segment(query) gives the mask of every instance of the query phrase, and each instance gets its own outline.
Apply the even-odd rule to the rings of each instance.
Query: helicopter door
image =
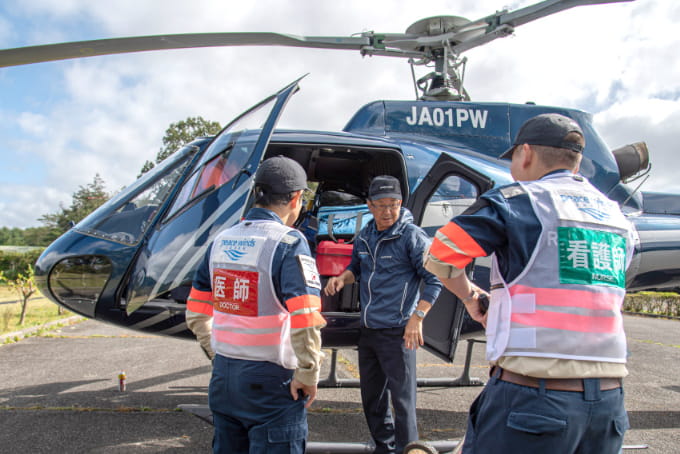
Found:
[[[174,293],[181,286],[188,288],[196,268],[205,253],[205,248],[222,228],[233,225],[243,217],[255,172],[263,156],[276,123],[288,100],[298,89],[298,80],[261,102],[227,125],[211,143],[193,167],[155,230],[139,255],[130,276],[126,297],[121,299],[121,304],[129,315],[149,301],[159,297],[163,300],[178,299]]]
[[[447,155],[442,154],[410,198],[407,205],[412,212],[416,222],[432,237],[438,228],[446,224],[455,216],[461,213],[476,201],[480,194],[491,188],[493,184],[491,180],[464,165]],[[463,304],[444,287],[441,294],[424,321],[423,329],[425,345],[428,351],[447,361],[453,361],[457,344],[466,314]],[[468,269],[468,276],[471,277],[473,268],[471,265]]]

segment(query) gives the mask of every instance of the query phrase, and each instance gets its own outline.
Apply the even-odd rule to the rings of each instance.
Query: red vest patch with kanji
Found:
[[[259,276],[257,272],[251,271],[220,269],[215,269],[213,279],[213,289],[214,309],[220,312],[243,316],[258,316],[258,280]]]

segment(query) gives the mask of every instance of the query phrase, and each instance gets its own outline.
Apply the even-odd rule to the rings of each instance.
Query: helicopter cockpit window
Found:
[[[191,200],[204,193],[210,190],[215,189],[232,180],[241,170],[246,165],[253,147],[241,147],[236,151],[232,148],[213,158],[191,175],[182,188],[168,213],[167,218],[171,216]],[[254,145],[254,140],[250,145]]]
[[[263,126],[270,114],[276,102],[276,98],[273,98],[233,122],[223,130],[206,151],[199,162],[199,166],[203,165],[218,154],[227,152],[238,155],[230,159],[234,159],[238,156],[244,157],[249,157],[259,135],[259,131]],[[241,163],[245,164],[246,160]]]
[[[247,167],[249,161],[259,137],[259,132],[275,104],[276,99],[272,99],[234,122],[222,131],[205,152],[197,165],[197,169],[184,184],[167,215],[166,219],[172,216],[194,199],[210,190],[215,189],[231,181],[238,175],[242,174],[251,175],[255,170]]]
[[[126,244],[136,244],[151,223],[159,208],[172,190],[184,167],[180,166],[169,173],[129,200],[108,216],[99,222],[91,226],[85,226],[89,233]]]
[[[455,216],[460,214],[476,201],[478,193],[477,187],[471,182],[462,176],[452,175],[445,178],[430,198],[425,208],[421,226],[432,237],[437,229],[447,223]]]

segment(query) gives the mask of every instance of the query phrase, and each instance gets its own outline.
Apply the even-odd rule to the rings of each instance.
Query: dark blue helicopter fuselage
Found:
[[[680,217],[676,214],[651,214],[643,212],[643,196],[622,184],[615,158],[593,127],[591,115],[582,111],[525,104],[412,101],[377,101],[360,108],[341,133],[273,129],[273,122],[261,130],[234,131],[228,127],[215,138],[202,138],[177,151],[173,156],[121,192],[52,244],[36,263],[36,275],[42,292],[55,302],[86,316],[147,332],[187,337],[191,335],[184,323],[184,308],[193,273],[209,242],[219,230],[238,221],[250,204],[250,190],[254,172],[262,158],[283,154],[301,163],[319,192],[338,192],[364,198],[371,177],[384,172],[399,177],[414,217],[430,234],[459,208],[464,209],[484,190],[511,182],[508,163],[498,159],[525,120],[540,113],[557,112],[574,118],[586,133],[586,146],[580,172],[611,198],[619,202],[640,233],[641,241],[627,279],[631,290],[680,286],[680,266],[677,258],[680,247]],[[323,332],[326,346],[354,346],[359,324],[357,296],[348,308],[325,310],[328,325]],[[488,261],[479,261],[472,273],[479,285],[488,284]],[[445,323],[460,326],[461,311]],[[459,333],[448,333],[449,341]]]

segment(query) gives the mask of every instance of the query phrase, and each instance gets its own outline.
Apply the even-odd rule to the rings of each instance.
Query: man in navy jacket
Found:
[[[361,393],[365,416],[376,447],[375,453],[402,452],[407,443],[418,439],[416,416],[416,349],[423,344],[422,321],[440,293],[441,284],[435,276],[423,268],[423,256],[430,242],[426,233],[412,222],[414,218],[407,209],[401,207],[402,198],[399,181],[391,176],[377,176],[371,182],[367,204],[374,218],[361,231],[354,243],[351,262],[339,276],[330,278],[324,290],[327,295],[334,295],[346,285],[356,282],[360,282],[361,324],[361,336],[358,344]],[[390,411],[390,396],[395,415]],[[418,291],[424,281],[422,294]]]

